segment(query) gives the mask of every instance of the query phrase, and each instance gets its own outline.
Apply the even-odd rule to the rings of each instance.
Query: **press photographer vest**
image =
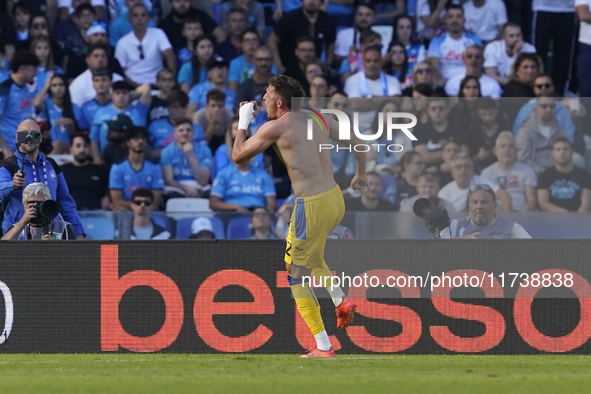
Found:
[[[497,215],[496,219],[488,226],[478,226],[472,223],[470,216],[458,219],[457,218],[456,237],[467,235],[477,232],[481,232],[478,236],[479,239],[506,239],[514,237],[513,230],[515,222],[501,217]]]

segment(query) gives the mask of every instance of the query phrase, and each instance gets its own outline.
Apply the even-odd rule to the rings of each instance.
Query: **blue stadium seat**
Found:
[[[191,234],[191,226],[192,222],[197,218],[195,217],[188,218],[183,218],[177,221],[177,234],[176,239],[188,239]],[[223,221],[219,218],[215,217],[211,217],[212,224],[216,239],[225,239],[225,233]]]
[[[250,227],[251,220],[251,216],[244,216],[242,217],[237,217],[230,220],[228,226],[228,239],[247,239],[252,235],[252,231]]]
[[[110,218],[102,217],[81,217],[81,223],[87,235],[87,239],[102,240],[112,240],[114,237],[115,229],[115,225],[114,221]]]
[[[159,215],[154,215],[150,217],[155,223],[157,225],[169,231],[170,233],[169,225],[168,225],[166,217]]]
[[[219,24],[221,25],[222,23],[220,20],[220,10],[219,12],[221,5],[218,3],[214,3],[212,6],[214,17],[215,21]]]

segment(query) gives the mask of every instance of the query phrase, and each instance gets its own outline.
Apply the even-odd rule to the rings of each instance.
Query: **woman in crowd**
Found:
[[[398,42],[404,45],[407,54],[408,64],[408,68],[411,72],[417,63],[425,60],[426,54],[425,46],[421,43],[413,40],[414,28],[414,24],[412,18],[407,15],[402,15],[397,18],[394,24],[395,27],[393,35],[392,42]]]
[[[216,151],[214,157],[214,164],[211,170],[211,178],[214,180],[218,173],[233,163],[231,159],[231,154],[238,127],[238,118],[234,117],[230,122],[225,134],[225,144],[220,145]],[[252,162],[253,167],[264,170],[265,168],[263,153],[256,155]]]
[[[63,74],[63,70],[54,63],[54,55],[52,49],[52,44],[50,40],[47,36],[41,35],[34,37],[31,41],[30,50],[39,60],[40,65],[37,68],[37,75],[35,78],[36,92],[38,93],[44,87],[47,78],[54,73]]]
[[[402,95],[408,97],[412,97],[412,92],[413,88],[420,84],[425,84],[430,86],[434,92],[445,94],[445,90],[443,88],[445,81],[438,71],[432,67],[430,63],[423,60],[415,65],[412,71],[411,86],[403,90]]]
[[[54,40],[51,29],[51,25],[46,15],[44,14],[40,14],[32,17],[29,24],[29,40],[32,40],[40,36],[44,36],[49,38],[50,46],[54,64],[58,65],[61,67],[63,63],[63,51],[60,45]],[[30,43],[27,46],[28,49],[30,47]],[[41,88],[43,85],[41,83]]]
[[[460,82],[460,90],[458,96],[459,103],[451,109],[449,118],[453,126],[461,128],[463,133],[467,127],[471,124],[474,119],[475,113],[475,106],[479,97],[482,97],[478,78],[474,76],[467,76]]]
[[[47,120],[51,126],[51,136],[53,148],[51,154],[65,154],[69,153],[70,139],[71,134],[75,132],[77,128],[77,119],[80,115],[78,106],[72,104],[64,75],[59,74],[55,74],[47,79],[44,86],[34,99],[33,103],[41,118]]]
[[[503,97],[535,97],[533,90],[533,83],[537,75],[543,72],[543,65],[538,55],[530,53],[522,53],[516,59],[511,69],[510,77],[510,81],[506,86],[504,92]]]
[[[195,40],[195,50],[194,55],[191,60],[182,65],[179,71],[177,79],[181,89],[187,94],[194,85],[208,80],[207,71],[208,73],[208,65],[214,57],[214,40],[212,37],[203,35],[199,37]]]
[[[395,77],[399,80],[401,88],[403,90],[412,85],[412,69],[410,69],[406,50],[403,44],[396,42],[390,44],[387,55],[388,60],[385,65],[384,70],[387,73]]]

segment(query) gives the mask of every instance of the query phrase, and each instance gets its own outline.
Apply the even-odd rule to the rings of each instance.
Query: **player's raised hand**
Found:
[[[351,183],[351,188],[356,191],[365,191],[369,190],[367,180],[365,175],[360,175],[356,174],[352,180]]]

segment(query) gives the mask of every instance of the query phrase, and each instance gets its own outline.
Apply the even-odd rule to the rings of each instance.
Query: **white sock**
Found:
[[[320,333],[313,336],[315,337],[317,344],[317,348],[322,351],[326,351],[330,350],[332,346],[326,331],[325,330]]]
[[[343,300],[343,296],[345,296],[345,294],[339,286],[332,287],[332,289],[329,285],[326,289],[329,293],[333,301],[335,307],[337,307],[341,304]]]

